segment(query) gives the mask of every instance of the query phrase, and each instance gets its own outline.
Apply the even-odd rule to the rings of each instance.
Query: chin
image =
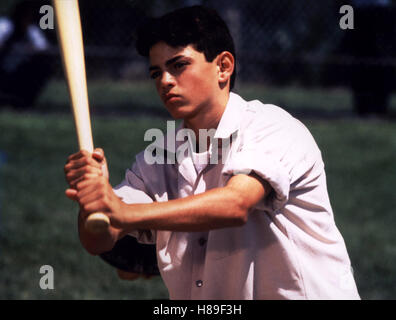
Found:
[[[168,110],[173,119],[177,120],[184,119],[188,118],[189,117],[189,113],[187,112],[182,112],[178,110],[170,111]]]
[[[192,106],[182,105],[178,105],[172,104],[174,105],[166,105],[166,107],[172,118],[177,119],[184,119],[190,117],[193,112],[193,108],[190,107]]]

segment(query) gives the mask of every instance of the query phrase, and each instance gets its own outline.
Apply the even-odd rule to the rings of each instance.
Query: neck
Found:
[[[192,129],[195,135],[197,144],[197,150],[199,150],[199,130],[202,129],[210,130],[211,129],[217,129],[219,123],[224,112],[229,99],[229,91],[228,93],[220,96],[216,101],[209,103],[201,108],[198,108],[201,110],[197,114],[190,118],[184,120],[185,126],[190,129]],[[209,147],[209,143],[207,143],[207,148]]]
[[[193,130],[197,138],[200,130],[198,129],[205,129],[207,130],[212,129],[216,129],[219,124],[221,118],[227,105],[230,94],[226,94],[228,95],[224,95],[215,101],[209,103],[201,108],[199,112],[190,118],[184,120],[185,126]]]

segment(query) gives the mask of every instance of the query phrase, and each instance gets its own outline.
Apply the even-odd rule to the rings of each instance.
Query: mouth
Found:
[[[175,101],[181,99],[181,96],[174,94],[166,94],[165,96],[164,94],[164,99],[163,99],[165,103]]]

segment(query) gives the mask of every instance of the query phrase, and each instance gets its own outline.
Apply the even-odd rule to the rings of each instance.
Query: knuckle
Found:
[[[96,173],[98,173],[98,169],[96,167],[90,166],[87,168],[87,172],[92,173],[98,174]]]
[[[90,174],[88,173],[84,173],[83,178],[85,180],[91,179],[90,178]]]
[[[89,159],[86,157],[85,157],[78,163],[83,167],[84,167],[89,165]]]
[[[103,201],[107,201],[107,199],[106,194],[104,190],[101,190],[99,193],[99,195],[102,200]]]
[[[99,162],[91,158],[90,160],[89,158],[89,165],[91,165],[93,167],[98,168],[100,166]]]
[[[81,190],[83,186],[82,183],[82,181],[78,181],[80,182],[75,183],[77,190]]]

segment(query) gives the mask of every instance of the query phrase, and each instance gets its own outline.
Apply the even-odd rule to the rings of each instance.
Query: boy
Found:
[[[248,102],[231,92],[235,79],[235,52],[232,38],[226,25],[215,11],[199,6],[177,10],[151,22],[139,32],[137,47],[139,53],[150,58],[150,75],[165,106],[174,119],[183,119],[183,124],[172,139],[165,138],[155,151],[167,156],[177,154],[177,162],[149,162],[147,151],[136,155],[136,161],[126,173],[125,180],[114,189],[109,185],[105,160],[102,149],[91,154],[82,151],[69,157],[65,171],[70,187],[66,192],[67,196],[80,203],[79,226],[81,243],[91,254],[98,254],[110,250],[117,240],[128,234],[133,235],[143,242],[156,243],[159,268],[171,299],[359,299],[343,238],[335,225],[326,187],[324,167],[320,152],[308,130],[297,120],[281,109],[272,105],[264,105],[257,101]],[[98,235],[88,233],[83,227],[85,219],[91,212],[103,212],[109,216],[111,224],[106,233]],[[196,141],[190,137],[201,137],[204,130],[215,130],[214,136]],[[178,152],[186,144],[190,152],[182,157]],[[180,133],[187,132],[188,139],[180,139]]]

